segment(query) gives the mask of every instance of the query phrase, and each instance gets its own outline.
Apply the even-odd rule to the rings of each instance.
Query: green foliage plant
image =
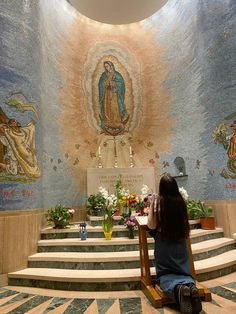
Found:
[[[87,202],[87,209],[89,214],[93,216],[98,216],[102,211],[105,207],[106,205],[106,200],[101,193],[96,193],[98,194],[92,194],[88,197]]]
[[[213,209],[211,206],[207,207],[205,205],[203,201],[197,200],[189,199],[186,201],[189,218],[190,219],[197,219],[201,217],[210,217],[213,211]]]
[[[193,219],[191,220],[197,219],[199,218],[198,211],[201,205],[200,206],[200,201],[198,200],[188,199],[186,202],[188,213],[189,219]]]
[[[105,213],[104,218],[102,222],[102,227],[104,232],[107,233],[111,232],[113,228],[113,212],[111,210],[107,208]]]
[[[197,210],[197,214],[199,218],[207,218],[211,216],[213,211],[213,208],[210,206],[207,207],[204,203],[205,202],[200,202],[199,201],[200,205]]]
[[[60,204],[58,204],[53,208],[49,209],[45,215],[48,223],[51,225],[54,225],[54,228],[61,228],[61,229],[65,228],[70,224],[71,216],[68,210],[68,208]]]

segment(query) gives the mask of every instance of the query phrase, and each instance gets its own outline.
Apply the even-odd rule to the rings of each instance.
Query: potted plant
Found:
[[[58,204],[53,208],[49,209],[45,215],[48,223],[54,225],[53,228],[57,229],[61,229],[66,228],[69,224],[71,220],[71,216],[69,212],[68,208],[60,204]]]
[[[197,214],[200,219],[201,227],[202,229],[209,230],[214,230],[215,228],[215,217],[212,216],[213,208],[210,206],[206,206],[204,203],[204,202],[199,201],[199,206],[197,209]]]
[[[87,202],[87,206],[88,214],[92,216],[102,216],[103,214],[104,208],[106,205],[106,200],[102,194],[100,192],[96,194],[92,194],[88,197]]]
[[[112,212],[108,209],[106,209],[106,214],[105,212],[104,218],[102,222],[102,226],[103,230],[106,240],[111,240],[113,228],[113,216]]]
[[[189,218],[190,220],[194,220],[199,218],[199,214],[201,207],[201,202],[196,200],[191,199],[187,199],[186,202],[188,213]]]
[[[129,239],[134,239],[134,235],[135,236],[134,232],[137,228],[137,221],[135,217],[136,216],[130,216],[125,219],[124,225],[127,227],[128,231],[128,235]]]

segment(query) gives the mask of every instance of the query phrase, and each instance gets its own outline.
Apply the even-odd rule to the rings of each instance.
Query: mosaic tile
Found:
[[[233,250],[235,247],[235,243],[224,246],[225,247],[220,248],[217,248],[213,250],[208,251],[201,253],[193,254],[193,258],[195,262],[196,261],[209,258],[217,255],[222,254],[230,250]]]
[[[116,299],[97,299],[97,303],[98,313],[101,314],[105,314],[108,310],[114,303]]]
[[[140,281],[118,282],[102,282],[98,283],[88,282],[73,282],[53,281],[35,280],[20,278],[9,278],[9,284],[15,286],[20,286],[33,287],[51,289],[59,290],[80,291],[121,291],[140,290]]]
[[[218,303],[213,299],[212,298],[211,304],[216,305],[216,306],[220,307],[222,306]]]
[[[10,290],[6,290],[6,291],[0,294],[0,299],[2,299],[9,296],[16,294],[18,294],[18,292]]]
[[[119,299],[120,307],[120,313],[123,314],[138,314],[142,313],[141,300],[140,298],[121,298]]]
[[[63,314],[81,314],[85,312],[95,299],[74,299],[72,302]]]
[[[50,304],[43,313],[44,314],[45,314],[57,308],[70,300],[72,300],[68,298],[64,298],[54,297],[51,302]]]
[[[233,288],[231,289],[236,289],[236,282],[230,282],[232,283],[224,284],[223,285],[224,287]]]
[[[24,293],[20,293],[7,302],[2,304],[0,307],[10,304],[14,303],[15,302],[20,301],[24,299],[26,299],[32,296],[35,296],[32,294]]]
[[[112,262],[95,262],[91,263],[85,262],[69,262],[47,261],[29,261],[28,263],[28,267],[33,268],[46,268],[67,269],[76,269],[85,270],[89,269],[94,270],[115,269],[140,268],[140,261],[136,260],[138,261]]]
[[[231,301],[236,303],[236,293],[233,292],[229,290],[224,288],[225,287],[218,286],[220,287],[214,287],[209,289],[211,292],[217,295],[227,299]]]
[[[201,242],[207,240],[219,238],[224,236],[223,232],[220,231],[215,233],[209,234],[208,234],[201,236],[197,236],[193,238],[190,238],[190,240],[191,244],[198,243],[196,242]]]
[[[49,300],[52,297],[42,296],[35,296],[35,297],[26,302],[15,309],[7,313],[10,314],[24,314],[28,312],[26,311],[29,311],[34,308],[43,303]]]

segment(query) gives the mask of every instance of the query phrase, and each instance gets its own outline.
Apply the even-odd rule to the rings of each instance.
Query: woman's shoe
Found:
[[[193,314],[197,314],[201,312],[202,308],[201,300],[199,294],[197,287],[194,285],[193,284],[190,288],[191,298],[192,312]]]
[[[179,300],[180,310],[181,314],[191,314],[193,313],[192,310],[191,298],[190,287],[189,287],[185,285],[181,285],[179,288]]]

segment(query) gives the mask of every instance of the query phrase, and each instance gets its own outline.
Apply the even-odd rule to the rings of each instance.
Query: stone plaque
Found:
[[[155,178],[154,173],[154,168],[87,168],[87,193],[88,195],[97,193],[100,186],[104,187],[108,190],[109,194],[114,193],[115,189],[115,185],[120,175],[121,175],[122,185],[132,193],[133,192],[140,194],[141,190],[143,184],[147,185],[153,192],[156,192]]]

